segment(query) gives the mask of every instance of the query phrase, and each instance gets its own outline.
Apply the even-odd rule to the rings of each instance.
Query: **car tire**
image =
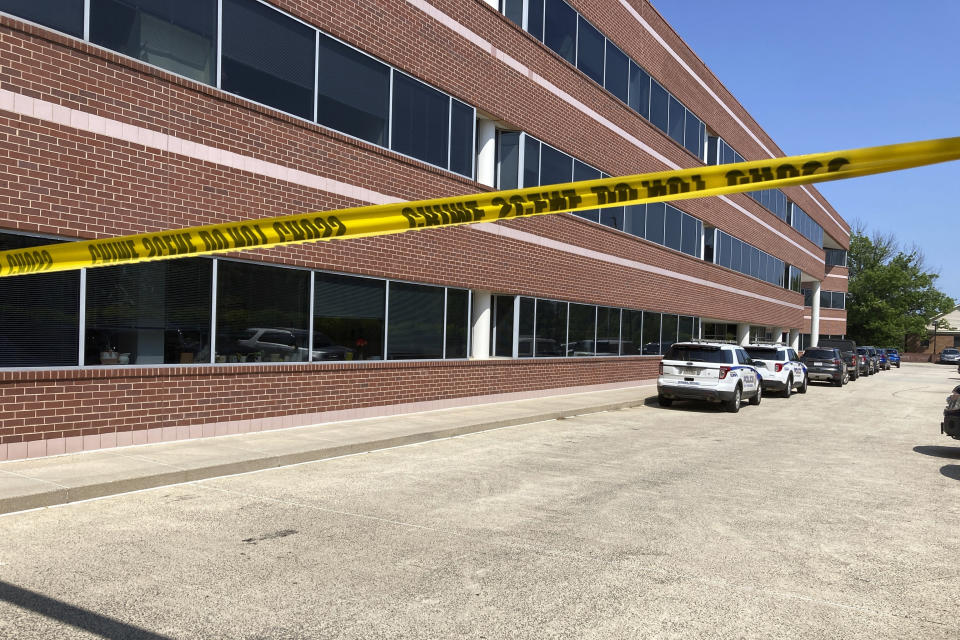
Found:
[[[842,387],[843,385],[843,381],[842,376],[840,379],[836,380],[831,380],[832,387],[833,386]]]
[[[750,398],[749,403],[750,405],[757,406],[761,404],[762,398],[762,385],[758,385],[756,392],[754,396]]]
[[[735,413],[739,413],[742,396],[742,391],[740,386],[738,385],[734,391],[734,395],[732,399],[726,403],[726,408],[728,412]]]
[[[808,386],[808,377],[805,375],[803,379],[802,384],[798,387],[797,392],[801,394],[805,394],[807,392]]]
[[[658,404],[663,407],[669,407],[673,405],[673,400],[662,396],[658,396]]]
[[[783,397],[788,399],[791,397],[793,389],[793,380],[792,376],[788,376],[786,387],[783,392]]]

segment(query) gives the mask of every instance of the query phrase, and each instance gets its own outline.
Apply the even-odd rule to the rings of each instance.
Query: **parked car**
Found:
[[[945,348],[940,353],[938,362],[942,364],[960,364],[960,349],[954,348]]]
[[[953,393],[946,398],[947,405],[943,411],[944,419],[941,425],[941,433],[945,434],[955,439],[960,439],[960,386],[953,388]]]
[[[762,386],[765,392],[769,390],[781,392],[785,398],[789,398],[795,387],[798,393],[806,393],[808,386],[807,372],[795,350],[782,344],[752,344],[745,347],[747,353],[755,365],[761,361],[765,366],[760,372],[762,377]]]
[[[870,346],[866,346],[869,355],[873,363],[873,369],[875,373],[882,370],[878,353],[876,347]]]
[[[874,374],[873,361],[870,357],[869,350],[865,347],[858,347],[857,351],[859,358],[860,374],[869,376]]]
[[[851,381],[857,380],[860,376],[861,368],[857,352],[857,345],[855,341],[847,339],[821,339],[818,344],[818,347],[831,348],[835,348],[839,349],[848,367],[849,375]]]
[[[877,351],[878,359],[881,370],[890,370],[890,364],[888,359],[886,353],[885,349],[879,348]]]
[[[674,343],[667,351],[660,364],[660,375],[658,379],[658,401],[661,406],[668,407],[676,400],[684,399],[705,401],[724,404],[727,411],[738,413],[743,397],[749,398],[750,404],[759,405],[762,398],[762,376],[746,351],[738,345],[703,341]],[[757,364],[763,370],[762,363]]]
[[[810,380],[828,381],[837,386],[842,386],[849,381],[849,374],[846,363],[843,359],[839,350],[835,348],[814,347],[806,350],[801,360],[807,369],[807,375]]]
[[[887,358],[889,364],[898,368],[900,368],[901,364],[901,358],[899,353],[897,349],[891,348],[886,348],[885,350]]]

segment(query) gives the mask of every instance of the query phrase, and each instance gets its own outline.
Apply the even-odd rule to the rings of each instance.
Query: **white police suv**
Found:
[[[658,399],[661,406],[669,407],[674,400],[689,399],[723,403],[729,412],[739,412],[742,398],[749,398],[750,404],[759,405],[762,398],[762,374],[754,365],[748,353],[740,345],[705,341],[676,342],[668,349],[660,365],[660,375],[658,379]]]
[[[806,393],[808,386],[808,375],[806,366],[802,363],[795,350],[783,344],[753,344],[745,346],[745,350],[755,364],[761,362],[766,366],[761,368],[762,384],[764,391],[780,391],[784,397],[789,398],[795,388],[800,393]]]

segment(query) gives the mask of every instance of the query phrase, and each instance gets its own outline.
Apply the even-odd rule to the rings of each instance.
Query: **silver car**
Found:
[[[954,348],[945,348],[940,353],[939,360],[938,362],[942,364],[960,364],[960,349]]]

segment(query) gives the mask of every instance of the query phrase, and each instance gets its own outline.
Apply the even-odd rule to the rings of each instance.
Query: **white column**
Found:
[[[496,127],[494,121],[487,119],[479,118],[477,124],[478,149],[477,166],[477,182],[490,187],[496,187]]]
[[[742,346],[749,344],[750,334],[750,323],[739,323],[737,326],[737,339],[738,343]]]
[[[774,327],[775,343],[781,344],[783,339],[784,327]]]
[[[472,326],[471,359],[486,359],[490,357],[490,341],[492,314],[492,296],[490,292],[484,291],[474,291],[472,302]]]
[[[795,350],[795,351],[799,351],[800,341],[800,329],[790,329],[789,338],[789,346]]]
[[[810,338],[810,347],[818,347],[820,328],[820,305],[821,285],[821,281],[814,281],[814,287],[812,297],[811,331]]]

